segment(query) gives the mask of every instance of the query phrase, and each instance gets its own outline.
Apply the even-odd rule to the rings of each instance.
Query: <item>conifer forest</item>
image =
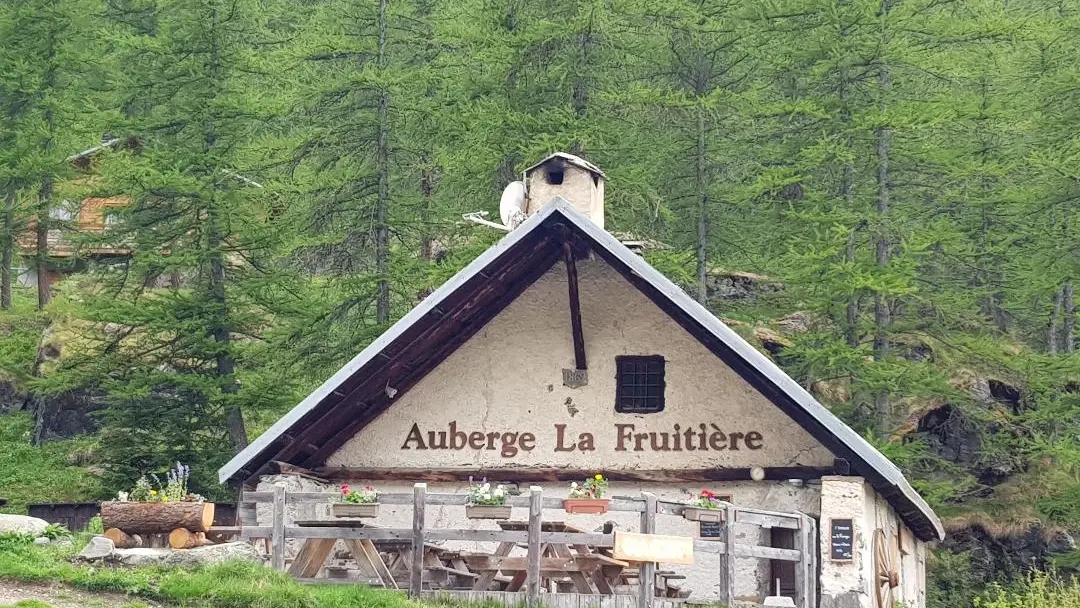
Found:
[[[55,455],[60,465],[32,479],[0,471],[0,494],[12,501],[99,499],[179,460],[192,466],[192,486],[206,496],[230,496],[217,482],[217,469],[433,290],[506,233],[462,219],[477,210],[498,222],[500,193],[524,168],[555,150],[581,155],[607,173],[606,229],[622,239],[644,242],[644,257],[763,352],[900,466],[950,530],[933,557],[929,597],[935,608],[967,606],[957,598],[992,581],[1023,577],[1030,568],[1080,570],[1073,534],[1080,532],[1080,367],[1077,302],[1080,276],[1080,0],[0,0],[0,452]],[[84,229],[93,215],[105,229]]]

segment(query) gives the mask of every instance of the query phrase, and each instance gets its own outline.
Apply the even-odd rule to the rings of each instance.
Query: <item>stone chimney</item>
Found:
[[[604,186],[605,176],[601,170],[594,165],[576,156],[560,152],[551,155],[525,170],[523,176],[527,195],[525,213],[530,216],[536,213],[556,196],[564,198],[577,210],[598,226],[604,229]]]

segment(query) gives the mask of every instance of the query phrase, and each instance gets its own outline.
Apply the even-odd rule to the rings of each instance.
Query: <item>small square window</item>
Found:
[[[664,407],[665,373],[665,359],[661,356],[618,356],[616,360],[616,413],[653,413],[663,411]]]

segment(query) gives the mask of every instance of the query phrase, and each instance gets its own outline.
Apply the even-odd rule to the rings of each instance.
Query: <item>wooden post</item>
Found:
[[[274,486],[273,492],[272,534],[271,543],[271,566],[275,571],[285,571],[285,514],[286,492],[284,487]]]
[[[735,574],[734,559],[735,536],[734,532],[735,512],[733,505],[727,504],[724,508],[724,521],[721,526],[721,539],[726,545],[725,552],[720,555],[720,578],[721,582],[720,597],[720,603],[730,607],[735,605]]]
[[[530,500],[528,534],[526,588],[526,602],[529,607],[539,606],[541,547],[542,507],[542,488],[533,485],[530,489]]]
[[[569,295],[569,304],[571,317],[572,335],[575,357],[575,366],[577,370],[587,370],[587,364],[582,326],[581,309],[579,295],[578,275],[572,247],[568,240],[564,244],[564,257],[567,270]]]
[[[637,608],[650,608],[654,605],[656,577],[656,562],[647,562],[640,566]],[[640,519],[640,532],[644,534],[654,534],[657,508],[657,498],[654,493],[641,492],[645,503],[645,507]]]
[[[800,514],[800,529],[796,532],[795,543],[795,548],[801,552],[800,560],[796,567],[796,584],[797,594],[796,603],[801,608],[815,608],[817,600],[817,540],[816,523],[813,518],[805,514]]]
[[[424,553],[424,538],[426,491],[426,483],[415,483],[414,488],[413,513],[412,562],[410,572],[409,596],[413,598],[420,598],[423,587]]]

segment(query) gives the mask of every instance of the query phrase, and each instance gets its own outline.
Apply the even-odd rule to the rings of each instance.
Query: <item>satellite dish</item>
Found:
[[[525,205],[526,193],[524,184],[520,181],[514,181],[507,185],[502,194],[500,202],[500,217],[504,225],[512,229],[525,218]]]

